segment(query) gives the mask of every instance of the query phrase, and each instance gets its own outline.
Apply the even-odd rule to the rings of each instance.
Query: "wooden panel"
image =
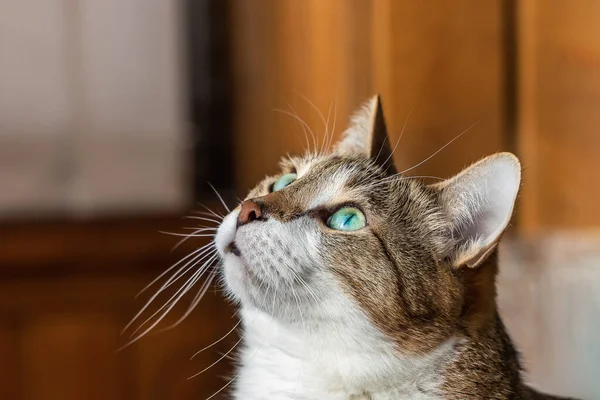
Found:
[[[0,394],[1,399],[30,400],[53,398],[67,399],[190,399],[207,398],[224,384],[223,376],[231,376],[231,363],[226,358],[194,380],[186,379],[213,363],[235,343],[236,335],[232,335],[190,361],[190,357],[198,350],[212,343],[228,332],[235,323],[234,312],[222,299],[218,290],[211,290],[185,321],[170,331],[156,332],[184,314],[194,293],[184,297],[155,331],[120,352],[115,351],[130,340],[127,335],[119,336],[120,332],[158,287],[152,287],[137,300],[133,297],[157,275],[181,257],[205,242],[190,240],[176,253],[170,254],[170,248],[181,239],[158,234],[159,226],[174,231],[186,223],[178,219],[101,221],[83,224],[36,224],[3,227],[0,238],[8,246],[0,250]],[[147,318],[160,308],[167,298],[160,296],[146,311],[143,318]],[[171,289],[179,289],[176,283]]]
[[[505,149],[503,138],[503,19],[500,1],[483,2],[474,0],[451,4],[442,0],[427,3],[385,0],[374,2],[334,0],[314,0],[302,2],[290,0],[272,1],[264,0],[259,8],[254,1],[237,1],[233,11],[233,36],[237,102],[236,127],[236,151],[238,191],[242,194],[266,173],[275,171],[278,158],[288,152],[302,151],[303,135],[300,124],[291,116],[271,113],[274,107],[299,115],[323,141],[325,125],[310,101],[321,111],[331,130],[335,122],[336,136],[342,131],[352,110],[373,93],[381,91],[393,142],[397,139],[411,111],[412,115],[397,150],[397,158],[400,168],[411,167],[426,158],[475,122],[481,122],[450,148],[411,173],[419,174],[448,175],[486,154]]]
[[[114,320],[107,316],[95,315],[60,315],[36,318],[26,326],[24,334],[23,377],[26,382],[24,400],[41,400],[51,398],[70,400],[88,399],[92,400],[121,399],[117,374],[115,350],[117,346],[118,330]]]
[[[176,234],[190,234],[190,230],[181,227],[194,227],[200,225],[215,225],[210,223],[185,222],[180,216],[159,218],[117,219],[97,220],[77,223],[57,222],[18,224],[0,224],[0,272],[7,274],[11,273],[20,274],[59,265],[62,271],[70,269],[100,269],[105,272],[109,269],[117,268],[127,263],[138,265],[147,262],[149,268],[158,264],[163,267],[158,261],[168,262],[174,260],[177,256],[207,243],[208,238],[191,238],[181,245],[177,253],[169,254],[175,244],[182,238],[169,235],[163,232],[170,232]],[[216,206],[211,208],[219,210]]]
[[[384,55],[382,86],[372,88],[382,93],[393,144],[397,139],[406,121],[406,129],[398,146],[396,160],[400,170],[410,168],[424,160],[473,124],[478,123],[469,132],[420,167],[410,171],[411,175],[431,175],[444,177],[455,173],[481,157],[505,149],[503,120],[504,106],[504,65],[502,41],[504,25],[501,1],[480,1],[474,0],[455,2],[439,0],[433,2],[389,1],[387,12],[374,16],[373,26],[377,30],[386,30],[377,34],[378,40],[388,40],[387,49],[391,54]],[[376,58],[383,56],[375,53]]]
[[[5,399],[20,399],[22,387],[21,374],[21,353],[20,355],[21,346],[17,324],[6,314],[0,312],[0,398]]]
[[[600,224],[600,213],[597,206],[600,201],[600,188],[595,184],[600,164],[597,154],[600,144],[598,129],[600,125],[600,39],[597,33],[600,3],[592,0],[560,1],[527,0],[519,2],[519,59],[520,125],[519,129],[520,149],[525,168],[521,220],[523,229],[529,232],[551,228],[568,228],[596,226]]]
[[[238,339],[237,333],[233,333],[220,342],[194,357],[194,354],[213,343],[230,331],[237,321],[233,316],[233,311],[214,306],[222,301],[219,293],[208,293],[205,298],[191,317],[195,324],[186,323],[164,332],[150,335],[135,346],[136,362],[135,368],[137,372],[135,381],[140,399],[206,399],[227,384],[227,378],[233,376],[230,363],[231,357],[223,357],[236,343]],[[177,321],[176,315],[184,310],[179,310],[169,317],[162,326],[167,327]],[[226,395],[228,391],[223,391],[220,395]],[[219,399],[227,397],[215,397]],[[234,352],[228,353],[233,356]],[[206,322],[200,325],[201,321]]]

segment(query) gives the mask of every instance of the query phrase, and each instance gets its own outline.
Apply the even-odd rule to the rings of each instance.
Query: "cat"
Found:
[[[238,373],[232,383],[235,400],[269,400],[508,399],[560,399],[534,391],[523,382],[519,357],[497,311],[495,281],[498,268],[497,245],[511,217],[520,185],[520,161],[511,153],[499,153],[483,159],[451,178],[432,185],[403,175],[396,170],[379,95],[372,98],[357,112],[331,152],[284,158],[279,176],[264,178],[220,224],[215,238],[227,294],[239,305],[243,329]]]

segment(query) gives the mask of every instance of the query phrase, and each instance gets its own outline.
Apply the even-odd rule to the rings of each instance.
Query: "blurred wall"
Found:
[[[520,154],[525,173],[514,238],[506,242],[499,285],[501,311],[525,356],[532,380],[546,389],[592,398],[599,389],[593,378],[600,372],[598,342],[600,238],[588,231],[600,225],[596,179],[599,147],[597,102],[600,98],[600,45],[595,15],[600,15],[600,4],[592,0],[463,0],[459,1],[357,0],[238,0],[229,2],[234,76],[235,175],[240,196],[266,173],[275,172],[280,155],[302,151],[306,126],[323,139],[325,130],[339,136],[351,112],[372,93],[381,92],[392,138],[400,169],[417,165],[477,122],[471,130],[408,174],[447,177],[480,157],[503,149]],[[29,215],[34,222],[0,223],[0,399],[204,399],[217,391],[231,374],[231,365],[221,362],[194,380],[186,379],[218,360],[238,340],[233,334],[190,362],[189,356],[231,330],[233,313],[212,290],[186,322],[173,330],[150,336],[116,355],[113,350],[128,339],[118,333],[153,291],[134,302],[133,295],[180,257],[200,247],[209,238],[190,240],[176,256],[168,253],[178,239],[157,234],[158,230],[185,233],[182,220],[136,219],[38,224],[35,217],[57,213],[64,216],[173,211],[185,205],[191,186],[186,176],[191,157],[187,149],[181,63],[187,58],[180,40],[181,2],[167,0],[0,0],[0,218]],[[166,318],[166,326],[187,311],[184,305]],[[165,293],[148,311],[153,314],[172,293]]]
[[[600,148],[600,112],[600,82],[598,26],[600,3],[592,0],[563,1],[509,0],[447,2],[443,0],[423,2],[386,0],[369,1],[353,0],[240,0],[233,9],[234,48],[237,103],[236,127],[239,194],[243,194],[266,172],[275,172],[278,158],[288,152],[302,151],[304,136],[297,118],[272,109],[281,109],[304,120],[322,139],[326,124],[305,97],[316,105],[337,136],[343,129],[352,110],[373,93],[381,93],[393,145],[407,124],[394,156],[401,170],[417,165],[476,122],[472,129],[410,174],[446,177],[481,157],[497,151],[514,151],[521,157],[524,169],[524,183],[516,222],[522,232],[535,233],[550,229],[590,228],[600,225],[600,192],[594,184],[600,165],[596,154]]]
[[[600,208],[600,192],[596,176],[600,168],[600,24],[600,2],[591,0],[454,1],[350,0],[240,0],[233,9],[236,109],[236,149],[238,192],[243,196],[265,173],[276,172],[278,159],[289,152],[303,152],[304,130],[310,128],[322,141],[326,131],[339,137],[353,109],[374,93],[381,93],[392,144],[399,143],[394,157],[400,170],[409,169],[408,175],[447,177],[482,157],[501,150],[518,153],[523,164],[523,183],[511,232],[515,237],[502,248],[499,299],[502,314],[524,357],[531,381],[539,388],[588,399],[600,399],[600,388],[593,377],[600,373],[600,344],[598,340],[600,307],[597,294],[600,290]],[[428,158],[474,124],[471,129],[432,158]]]
[[[190,188],[185,183],[189,155],[185,151],[185,129],[183,121],[183,79],[180,2],[157,0],[1,0],[0,5],[0,183],[0,216],[35,215],[52,213],[67,214],[104,214],[108,212],[173,212],[187,203]]]

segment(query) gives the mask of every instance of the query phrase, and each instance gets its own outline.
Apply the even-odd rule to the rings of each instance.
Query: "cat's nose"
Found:
[[[261,208],[258,204],[251,200],[244,200],[241,205],[241,209],[238,215],[237,222],[238,226],[246,224],[253,221],[262,220],[263,216]]]

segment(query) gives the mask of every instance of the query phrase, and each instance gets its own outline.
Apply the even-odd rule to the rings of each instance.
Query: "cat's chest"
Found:
[[[242,358],[242,365],[237,380],[234,400],[241,400],[352,400],[440,400],[441,397],[427,394],[419,386],[424,382],[388,382],[379,389],[371,386],[369,382],[360,383],[362,374],[359,370],[351,371],[346,369],[346,376],[341,376],[334,360],[329,363],[315,364],[308,365],[295,359],[291,359],[281,354],[274,354],[266,348],[259,351],[249,348],[244,351],[248,356]],[[362,387],[369,387],[365,391]],[[347,369],[353,368],[350,364]],[[369,366],[363,365],[365,369]]]
[[[428,372],[433,371],[434,360],[411,358],[401,359],[392,355],[394,351],[371,339],[366,334],[360,340],[341,343],[321,335],[316,338],[296,337],[290,332],[270,322],[266,324],[253,325],[265,327],[264,331],[259,327],[246,332],[245,346],[240,355],[240,369],[235,386],[235,400],[254,400],[262,399],[285,400],[436,400],[441,398],[427,393],[437,393],[438,377]]]

